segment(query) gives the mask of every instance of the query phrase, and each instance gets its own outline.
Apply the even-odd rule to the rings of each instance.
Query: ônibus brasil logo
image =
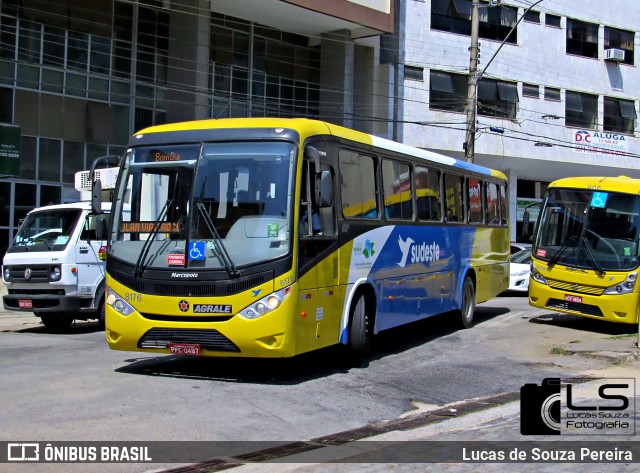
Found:
[[[403,241],[399,235],[398,242],[402,256],[401,260],[396,264],[399,266],[404,268],[409,258],[409,263],[420,263],[440,260],[440,250],[439,246],[435,241],[430,244],[426,242],[416,243],[412,238],[408,237]]]

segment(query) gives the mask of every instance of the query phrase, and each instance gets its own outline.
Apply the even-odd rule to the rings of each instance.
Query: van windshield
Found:
[[[7,252],[44,251],[60,251],[64,249],[71,238],[74,229],[82,213],[82,209],[51,209],[47,210],[41,210],[28,214],[18,231],[15,237],[12,245]]]

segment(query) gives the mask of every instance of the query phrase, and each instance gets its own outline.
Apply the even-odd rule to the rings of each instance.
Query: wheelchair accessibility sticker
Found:
[[[190,243],[188,255],[188,259],[191,261],[205,260],[205,241],[194,241]]]

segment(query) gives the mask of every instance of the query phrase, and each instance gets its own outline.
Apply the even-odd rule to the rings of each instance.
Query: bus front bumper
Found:
[[[275,358],[290,357],[294,355],[293,337],[286,335],[291,333],[284,316],[276,311],[256,320],[247,320],[237,315],[224,322],[194,322],[150,320],[135,312],[125,317],[107,305],[106,310],[106,337],[110,348],[115,350],[147,352],[161,354],[180,354],[216,357],[244,357]]]
[[[607,294],[599,295],[581,294],[555,289],[531,279],[529,286],[529,302],[531,306],[558,312],[567,313],[589,318],[620,323],[638,323],[638,312],[639,294],[635,292],[627,294]]]

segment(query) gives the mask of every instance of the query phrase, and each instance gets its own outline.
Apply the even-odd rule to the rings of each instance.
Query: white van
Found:
[[[27,214],[3,260],[2,275],[8,293],[2,298],[5,310],[30,312],[39,317],[47,328],[57,330],[68,328],[74,320],[96,319],[104,326],[104,303],[106,264],[106,236],[111,203],[91,200],[94,185],[88,177],[94,171],[94,179],[102,183],[96,187],[98,193],[107,193],[114,188],[118,167],[92,171],[83,171],[76,174],[76,187],[87,200],[73,203],[46,206],[34,209]]]

